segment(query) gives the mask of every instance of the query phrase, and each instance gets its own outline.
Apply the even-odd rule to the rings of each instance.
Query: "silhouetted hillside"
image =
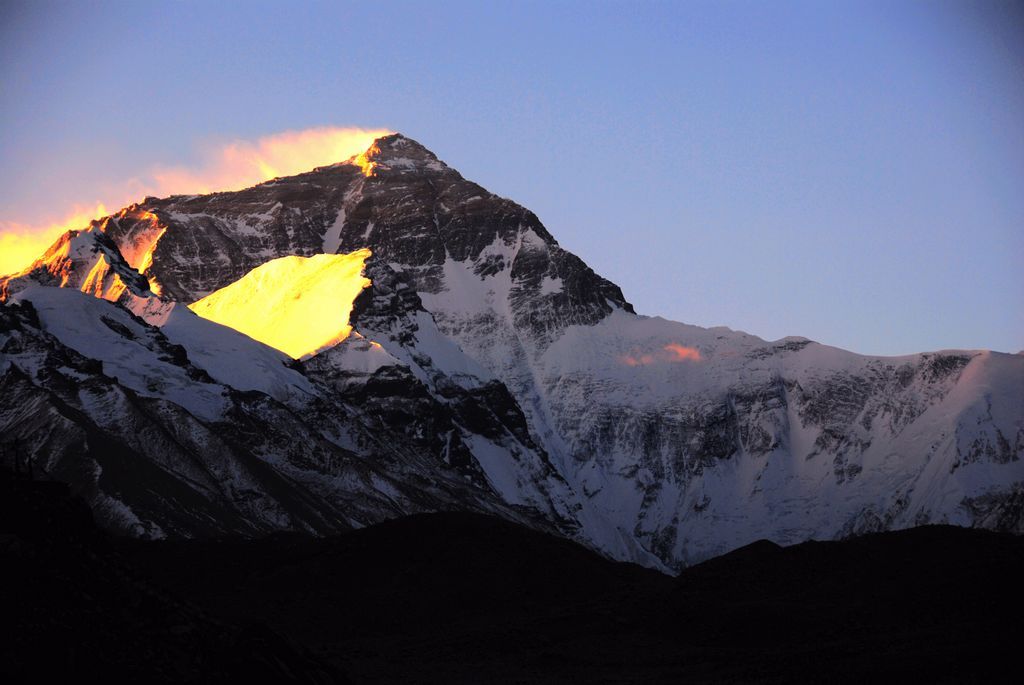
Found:
[[[275,538],[252,542],[132,543],[129,555],[157,579],[227,621],[260,620],[327,657],[361,683],[453,683],[753,681],[830,680],[848,682],[897,676],[926,681],[997,680],[1001,669],[1014,663],[1021,603],[1018,584],[1024,570],[1024,541],[1015,537],[949,527],[929,527],[829,543],[809,543],[786,549],[763,541],[685,571],[677,580],[633,565],[612,563],[570,542],[492,518],[459,513],[409,517],[329,539]]]
[[[112,541],[96,531],[87,510],[61,486],[4,479],[2,509],[5,625],[4,668],[20,680],[44,674],[99,674],[138,681],[225,681],[333,682],[344,672],[356,683],[585,683],[859,681],[900,679],[921,682],[997,681],[1015,667],[1022,605],[1018,585],[1024,574],[1024,540],[1013,536],[947,527],[932,527],[784,548],[762,541],[691,568],[676,579],[633,565],[611,562],[571,542],[491,517],[461,513],[414,516],[327,538],[282,535],[265,538],[166,542]]]
[[[10,683],[33,682],[94,682],[97,677],[106,682],[164,683],[211,682],[343,683],[347,681],[329,667],[303,653],[265,625],[249,622],[225,623],[142,577],[115,551],[106,535],[94,526],[90,510],[61,483],[23,480],[0,470],[0,623],[0,681]]]

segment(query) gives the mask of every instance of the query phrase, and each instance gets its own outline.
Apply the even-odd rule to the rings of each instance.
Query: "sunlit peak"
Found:
[[[285,131],[249,140],[234,140],[201,145],[193,163],[182,166],[154,165],[133,177],[100,177],[108,193],[104,204],[74,205],[70,208],[50,205],[32,208],[32,215],[15,220],[10,217],[0,217],[0,275],[19,273],[32,263],[68,229],[85,229],[92,220],[111,214],[107,207],[123,206],[148,195],[159,197],[180,194],[194,194],[238,190],[280,177],[289,176],[347,160],[374,144],[375,140],[390,133],[389,129],[367,129],[352,127],[318,127],[309,129]],[[53,187],[51,193],[59,200],[70,201],[92,193],[72,185]],[[365,157],[361,167],[366,175],[372,175],[375,164]],[[97,172],[102,174],[118,165],[108,165]]]
[[[377,155],[381,152],[378,145],[375,141],[368,149],[353,158],[353,162],[360,167],[364,176],[371,177],[375,174],[375,170],[378,165],[370,158]]]

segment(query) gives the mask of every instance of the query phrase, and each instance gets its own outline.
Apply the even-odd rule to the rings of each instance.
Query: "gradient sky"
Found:
[[[727,325],[770,339],[797,334],[864,353],[895,354],[954,347],[1024,350],[1024,19],[1010,2],[818,2],[528,3],[303,3],[295,2],[65,3],[4,1],[0,6],[0,220],[38,226],[67,215],[73,207],[123,195],[123,181],[156,166],[194,166],[211,144],[321,126],[388,128],[416,138],[467,177],[534,210],[560,242],[621,287],[638,311],[701,325]]]

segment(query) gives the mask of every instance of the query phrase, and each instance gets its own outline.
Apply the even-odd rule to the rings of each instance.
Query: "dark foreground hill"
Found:
[[[96,528],[89,509],[61,483],[19,480],[0,470],[0,683],[95,682],[174,683],[196,682],[348,683],[339,673],[263,625],[245,621],[223,622],[181,596],[137,573],[131,561],[116,552],[109,537]]]
[[[490,517],[461,513],[413,516],[329,538],[274,536],[265,539],[152,542],[113,540],[96,531],[87,509],[60,486],[3,478],[0,506],[3,612],[2,668],[8,683],[58,675],[144,682],[585,683],[860,681],[868,679],[959,682],[1004,680],[1018,666],[1024,540],[1013,536],[949,527],[930,527],[785,548],[761,542],[694,567],[675,579],[633,565],[611,562],[571,542]]]

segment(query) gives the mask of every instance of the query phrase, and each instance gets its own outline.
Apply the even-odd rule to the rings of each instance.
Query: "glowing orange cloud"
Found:
[[[19,271],[41,256],[63,231],[88,227],[89,221],[111,214],[107,207],[124,207],[149,195],[194,194],[242,189],[277,177],[300,173],[316,167],[345,161],[365,151],[376,139],[392,131],[344,127],[320,127],[269,135],[252,141],[238,140],[208,147],[200,152],[201,163],[191,166],[158,166],[141,176],[110,183],[121,190],[113,192],[103,203],[77,204],[68,210],[55,212],[42,218],[21,222],[0,220],[0,276]],[[60,196],[74,197],[77,193],[72,189],[59,191]]]
[[[677,343],[670,343],[662,348],[674,356],[673,361],[690,360],[697,361],[701,361],[701,355],[698,349],[681,345]]]
[[[644,366],[656,363],[669,363],[685,361],[700,361],[702,357],[698,349],[675,343],[671,343],[664,346],[660,350],[650,353],[643,353],[635,352],[621,357],[621,362],[630,367]]]
[[[184,167],[165,167],[154,170],[152,174],[153,181],[149,195],[194,194],[241,189],[278,177],[297,174],[317,167],[344,161],[365,151],[376,138],[389,134],[388,130],[325,127],[296,131],[289,131],[264,137],[254,141],[235,141],[207,152],[204,164],[196,169]]]
[[[91,220],[110,213],[102,202],[90,207],[75,206],[60,219],[48,219],[33,225],[8,221],[0,221],[0,275],[15,273],[43,255],[59,236],[68,230],[86,228]]]
[[[634,356],[632,355],[626,355],[622,357],[623,363],[629,366],[635,366],[651,364],[655,361],[653,355],[648,354]]]

